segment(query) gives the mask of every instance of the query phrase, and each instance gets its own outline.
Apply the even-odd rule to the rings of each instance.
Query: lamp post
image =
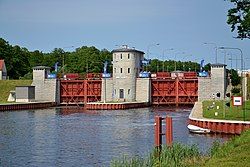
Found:
[[[147,60],[149,60],[149,56],[150,52],[149,51],[151,47],[155,46],[159,46],[161,44],[157,43],[155,44],[151,44],[147,46]],[[148,65],[147,64],[146,68],[147,66],[146,71],[148,71]]]
[[[196,69],[197,71],[198,58],[195,58],[194,60],[195,66],[195,70],[194,68],[195,72],[197,72]]]
[[[215,63],[217,64],[218,63],[217,56],[218,56],[217,53],[218,48],[216,44],[216,43],[205,42],[204,44],[207,45],[213,45],[215,49]]]
[[[181,52],[177,53],[175,55],[175,69],[176,72],[176,68],[177,64],[176,63],[177,63],[176,58],[177,55],[180,54],[184,54],[186,52]]]
[[[241,49],[240,48],[226,47],[220,47],[217,49],[227,49],[236,50],[240,51],[241,56],[240,61],[241,59],[241,72],[243,69],[243,53]],[[241,74],[242,76],[242,71]]]
[[[244,61],[244,68],[246,71],[246,67],[245,62],[247,61]],[[245,60],[250,60],[250,58],[245,58]]]
[[[232,61],[233,57],[232,59],[232,53],[231,53],[226,54],[230,56],[231,57],[227,60],[231,60],[231,71],[232,69]]]
[[[244,82],[243,84],[243,53],[241,49],[240,48],[232,47],[220,47],[217,49],[225,49],[232,50],[236,50],[240,51],[241,56],[240,61],[241,59],[241,75],[242,83],[241,87],[242,95],[242,99],[244,99],[243,86]],[[243,118],[245,122],[245,103],[244,101],[243,110]]]
[[[168,49],[163,50],[163,64],[162,69],[163,67],[163,73],[165,69],[165,52],[171,50],[175,50],[172,48]]]
[[[237,73],[238,71],[238,65],[237,61],[242,59],[236,59],[238,58],[234,59],[231,57],[232,58],[227,59],[231,61],[231,68],[232,66],[232,61],[235,60],[236,60],[236,68],[235,66]],[[232,56],[232,55],[231,54],[231,56]]]
[[[186,59],[184,58],[188,56],[192,56],[192,54],[188,54],[190,55],[184,55],[186,56],[184,57],[183,58],[182,60],[183,64],[183,71],[185,71],[185,60],[184,59]]]
[[[64,70],[65,66],[64,68],[65,64],[65,53],[64,51],[63,58],[62,67],[63,73],[63,77],[64,75],[65,70],[64,72]],[[70,48],[74,48],[74,46],[65,46],[67,47],[63,47],[63,49]]]

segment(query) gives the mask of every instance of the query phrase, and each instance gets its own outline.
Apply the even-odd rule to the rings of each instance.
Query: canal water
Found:
[[[88,167],[97,166],[109,166],[112,159],[120,158],[124,156],[146,156],[154,148],[154,116],[158,115],[163,116],[169,115],[173,117],[174,142],[179,142],[190,145],[197,144],[199,148],[202,152],[206,152],[209,148],[214,140],[226,140],[219,135],[200,135],[188,133],[187,127],[187,119],[191,109],[189,108],[147,108],[124,110],[84,111],[80,109],[50,108],[50,109],[19,111],[5,112],[0,112],[0,166],[35,166],[39,167],[48,166],[84,166]]]

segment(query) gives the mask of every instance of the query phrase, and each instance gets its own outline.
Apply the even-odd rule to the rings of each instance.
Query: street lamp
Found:
[[[232,53],[228,53],[227,55],[231,57],[227,60],[230,60],[231,62],[231,71],[232,69],[233,64],[232,66],[233,61],[231,60],[233,60],[232,55]]]
[[[176,72],[176,68],[177,64],[176,63],[177,63],[176,58],[177,55],[180,54],[184,54],[186,52],[181,52],[177,53],[175,55],[175,69]]]
[[[217,63],[217,51],[218,47],[217,47],[216,43],[212,43],[206,42],[203,44],[208,45],[214,45],[215,51],[215,57],[216,55],[215,60],[216,65]]]
[[[171,49],[167,49],[163,50],[163,73],[165,69],[165,51],[174,50],[173,48],[169,48]]]
[[[243,53],[242,50],[240,48],[233,48],[233,47],[219,47],[218,49],[230,49],[230,50],[237,50],[240,51],[241,54],[241,58],[240,59],[241,60],[241,71],[243,70]],[[242,73],[242,72],[241,72]]]
[[[63,75],[64,77],[64,70],[65,66],[64,68],[65,64],[65,54],[63,54],[63,60],[62,65]],[[63,47],[63,49],[70,48],[74,48],[74,46],[65,46],[67,47]],[[64,51],[64,53],[65,53],[65,52]]]
[[[230,47],[220,47],[217,49],[225,49],[232,50],[236,50],[240,51],[241,56],[240,60],[241,58],[241,75],[242,83],[241,87],[242,95],[242,99],[244,99],[243,86],[244,82],[243,84],[243,53],[241,49],[240,48]],[[243,118],[244,116],[244,122],[245,120],[245,108],[243,105],[243,116],[244,114]],[[244,104],[245,106],[245,103]]]
[[[246,64],[245,66],[246,61],[244,61],[244,70],[246,70]],[[245,60],[250,60],[250,58],[245,58]]]
[[[184,55],[186,56],[184,57],[183,57],[182,61],[183,65],[183,71],[185,71],[185,60],[183,59],[186,59],[184,58],[188,56],[192,56],[192,54],[188,54],[190,55]]]
[[[231,54],[231,58],[227,59],[231,61],[231,69],[232,67],[232,61],[235,60],[236,60],[236,70],[238,73],[238,62],[237,64],[238,60],[242,60],[240,59],[236,59],[238,58],[234,59],[233,60],[232,56]]]
[[[147,60],[149,60],[149,56],[150,52],[149,51],[151,47],[155,46],[159,46],[161,44],[157,43],[155,44],[151,44],[147,46]],[[148,71],[148,65],[145,67],[147,67],[146,71]]]
[[[196,69],[197,71],[197,66],[198,62],[197,64],[198,60],[197,58],[194,59],[195,67],[195,72],[197,72]]]

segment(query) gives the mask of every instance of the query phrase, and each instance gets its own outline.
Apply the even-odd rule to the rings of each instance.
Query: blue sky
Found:
[[[45,52],[49,52],[56,48],[63,48],[67,51],[71,51],[75,49],[68,46],[73,46],[76,48],[82,46],[94,46],[100,49],[105,49],[111,50],[117,48],[117,45],[127,44],[129,46],[145,52],[149,51],[149,57],[162,59],[163,52],[165,49],[165,59],[190,60],[200,62],[201,59],[205,59],[205,63],[215,63],[215,50],[213,44],[204,45],[204,42],[211,43],[216,43],[217,46],[237,47],[242,49],[244,57],[249,59],[244,61],[246,68],[250,69],[250,40],[248,39],[244,40],[234,39],[235,33],[231,33],[229,25],[226,24],[227,16],[227,11],[232,5],[230,2],[222,0],[128,0],[124,1],[120,0],[0,0],[0,36],[13,45],[19,45],[30,50],[39,50]],[[228,59],[232,55],[234,59],[239,59],[240,53],[235,50],[226,50],[226,62],[231,68],[231,63]],[[218,50],[218,63],[224,63],[225,52]],[[233,66],[236,67],[236,61],[233,59]],[[160,42],[159,46],[153,45]],[[237,62],[239,68],[240,61]],[[171,48],[175,50],[166,50]]]

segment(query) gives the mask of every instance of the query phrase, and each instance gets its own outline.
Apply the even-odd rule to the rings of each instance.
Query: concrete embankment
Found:
[[[126,109],[139,108],[148,107],[149,105],[149,103],[145,102],[129,102],[113,103],[103,103],[93,102],[91,103],[87,103],[86,108],[86,109],[93,110],[115,110]]]
[[[4,111],[21,110],[36,109],[45,108],[52,107],[56,106],[56,103],[54,102],[31,102],[27,103],[12,103],[0,104],[0,111]]]
[[[244,121],[226,120],[208,119],[203,117],[203,113],[202,102],[196,102],[189,116],[189,124],[190,124],[201,127],[202,128],[210,129],[211,131],[212,132],[217,133],[236,134],[242,134],[240,133],[247,129],[250,129],[250,121]]]

